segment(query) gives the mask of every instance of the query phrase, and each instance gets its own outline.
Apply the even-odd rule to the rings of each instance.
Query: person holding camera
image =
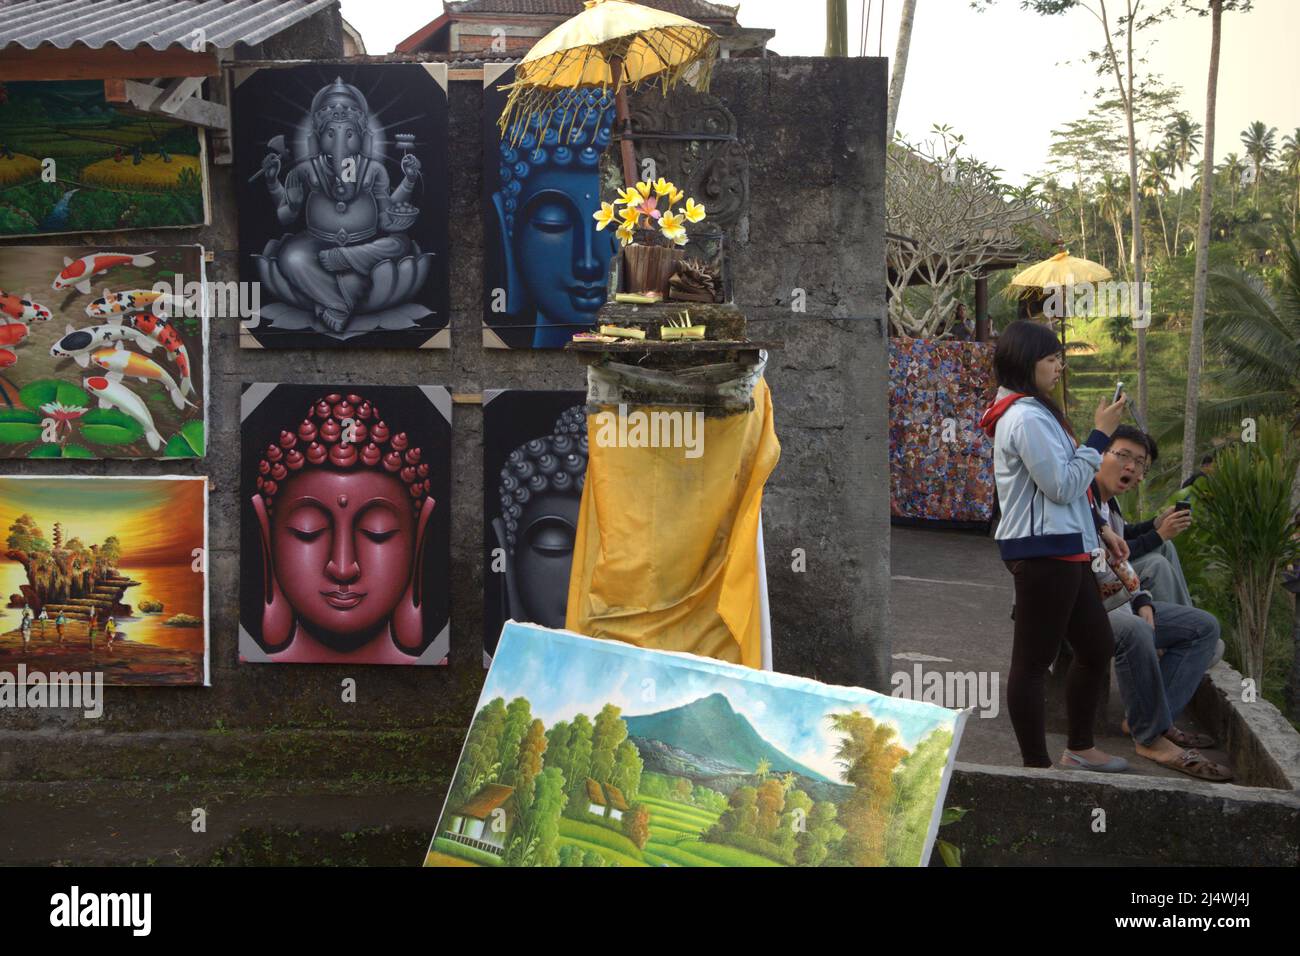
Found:
[[[1192,519],[1191,501],[1180,500],[1148,521],[1123,525],[1123,536],[1130,549],[1129,560],[1144,587],[1156,601],[1190,607],[1194,606],[1181,565],[1174,540],[1190,527]],[[1117,473],[1113,494],[1118,495],[1137,487],[1158,458],[1158,447],[1151,436],[1132,426],[1122,425],[1116,432],[1116,441],[1121,433],[1126,436],[1117,462],[1133,461],[1134,467]],[[1118,512],[1118,503],[1112,500],[1106,503]],[[1127,453],[1141,448],[1135,459]]]
[[[1051,396],[1064,368],[1064,352],[1053,331],[1040,323],[1016,320],[1002,334],[992,363],[1000,390],[980,421],[982,430],[993,439],[996,488],[1002,514],[995,535],[1002,558],[1014,580],[1015,625],[1007,687],[1008,711],[1025,767],[1051,767],[1045,728],[1045,679],[1063,641],[1067,639],[1075,653],[1066,679],[1067,745],[1059,766],[1101,772],[1123,772],[1128,762],[1096,748],[1092,727],[1114,649],[1111,630],[1091,564],[1093,552],[1112,549],[1117,558],[1127,558],[1128,548],[1116,533],[1098,526],[1087,493],[1126,404],[1122,397],[1108,404],[1103,397],[1094,416],[1095,430],[1081,443],[1075,438],[1068,420]]]
[[[1206,670],[1222,652],[1219,623],[1211,614],[1188,605],[1162,601],[1144,589],[1130,560],[1093,563],[1115,641],[1115,673],[1125,707],[1124,731],[1133,737],[1138,754],[1170,768],[1208,781],[1221,782],[1232,779],[1232,771],[1206,758],[1199,750],[1216,745],[1209,735],[1184,731],[1174,724],[1177,717],[1190,702]],[[1138,485],[1150,462],[1152,444],[1148,435],[1132,426],[1120,425],[1112,435],[1092,487],[1092,504],[1100,523],[1121,537],[1127,537],[1124,520],[1114,503],[1116,496]]]

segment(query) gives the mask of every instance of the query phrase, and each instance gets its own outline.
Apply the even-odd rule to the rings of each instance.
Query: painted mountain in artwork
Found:
[[[724,694],[715,693],[691,703],[653,714],[625,717],[630,737],[660,742],[678,750],[708,758],[714,762],[752,773],[763,758],[768,761],[772,772],[793,772],[819,782],[834,783],[828,778],[793,759],[766,741],[745,717],[734,710]]]

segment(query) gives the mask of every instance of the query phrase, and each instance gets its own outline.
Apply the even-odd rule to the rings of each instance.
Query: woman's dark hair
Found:
[[[1046,407],[1070,436],[1074,438],[1074,432],[1064,414],[1051,397],[1039,392],[1035,378],[1035,367],[1039,361],[1062,352],[1062,345],[1050,327],[1036,321],[1016,320],[1007,326],[999,337],[993,361],[995,378],[1000,386],[1033,397]]]

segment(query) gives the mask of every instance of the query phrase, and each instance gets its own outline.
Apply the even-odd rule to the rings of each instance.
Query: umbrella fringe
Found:
[[[681,81],[702,92],[708,91],[717,54],[718,37],[702,28],[668,27],[629,37],[621,37],[606,43],[568,50],[532,63],[525,60],[517,66],[515,82],[498,87],[510,95],[498,121],[503,140],[508,139],[513,149],[527,133],[531,116],[541,116],[537,131],[539,142],[549,129],[557,113],[561,116],[558,133],[561,143],[577,127],[579,110],[564,110],[561,100],[578,88],[600,89],[603,94],[611,89],[610,83],[557,86],[557,77],[564,75],[584,76],[592,60],[599,60],[607,76],[609,62],[616,56],[626,60],[635,42],[640,41],[662,63],[681,60],[639,80],[629,82],[622,78],[612,87],[615,93],[620,89],[636,91],[651,85],[658,86],[666,96]],[[629,72],[637,72],[634,64],[627,67]]]

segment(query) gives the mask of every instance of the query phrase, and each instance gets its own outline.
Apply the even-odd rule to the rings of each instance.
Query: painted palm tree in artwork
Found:
[[[1254,121],[1241,135],[1241,140],[1247,156],[1255,170],[1253,203],[1258,207],[1258,194],[1264,168],[1273,157],[1276,150],[1276,127],[1268,127],[1261,121]]]
[[[1291,232],[1295,233],[1297,226],[1297,212],[1300,208],[1300,126],[1295,131],[1283,138],[1280,156],[1285,172],[1292,182],[1291,199]]]

